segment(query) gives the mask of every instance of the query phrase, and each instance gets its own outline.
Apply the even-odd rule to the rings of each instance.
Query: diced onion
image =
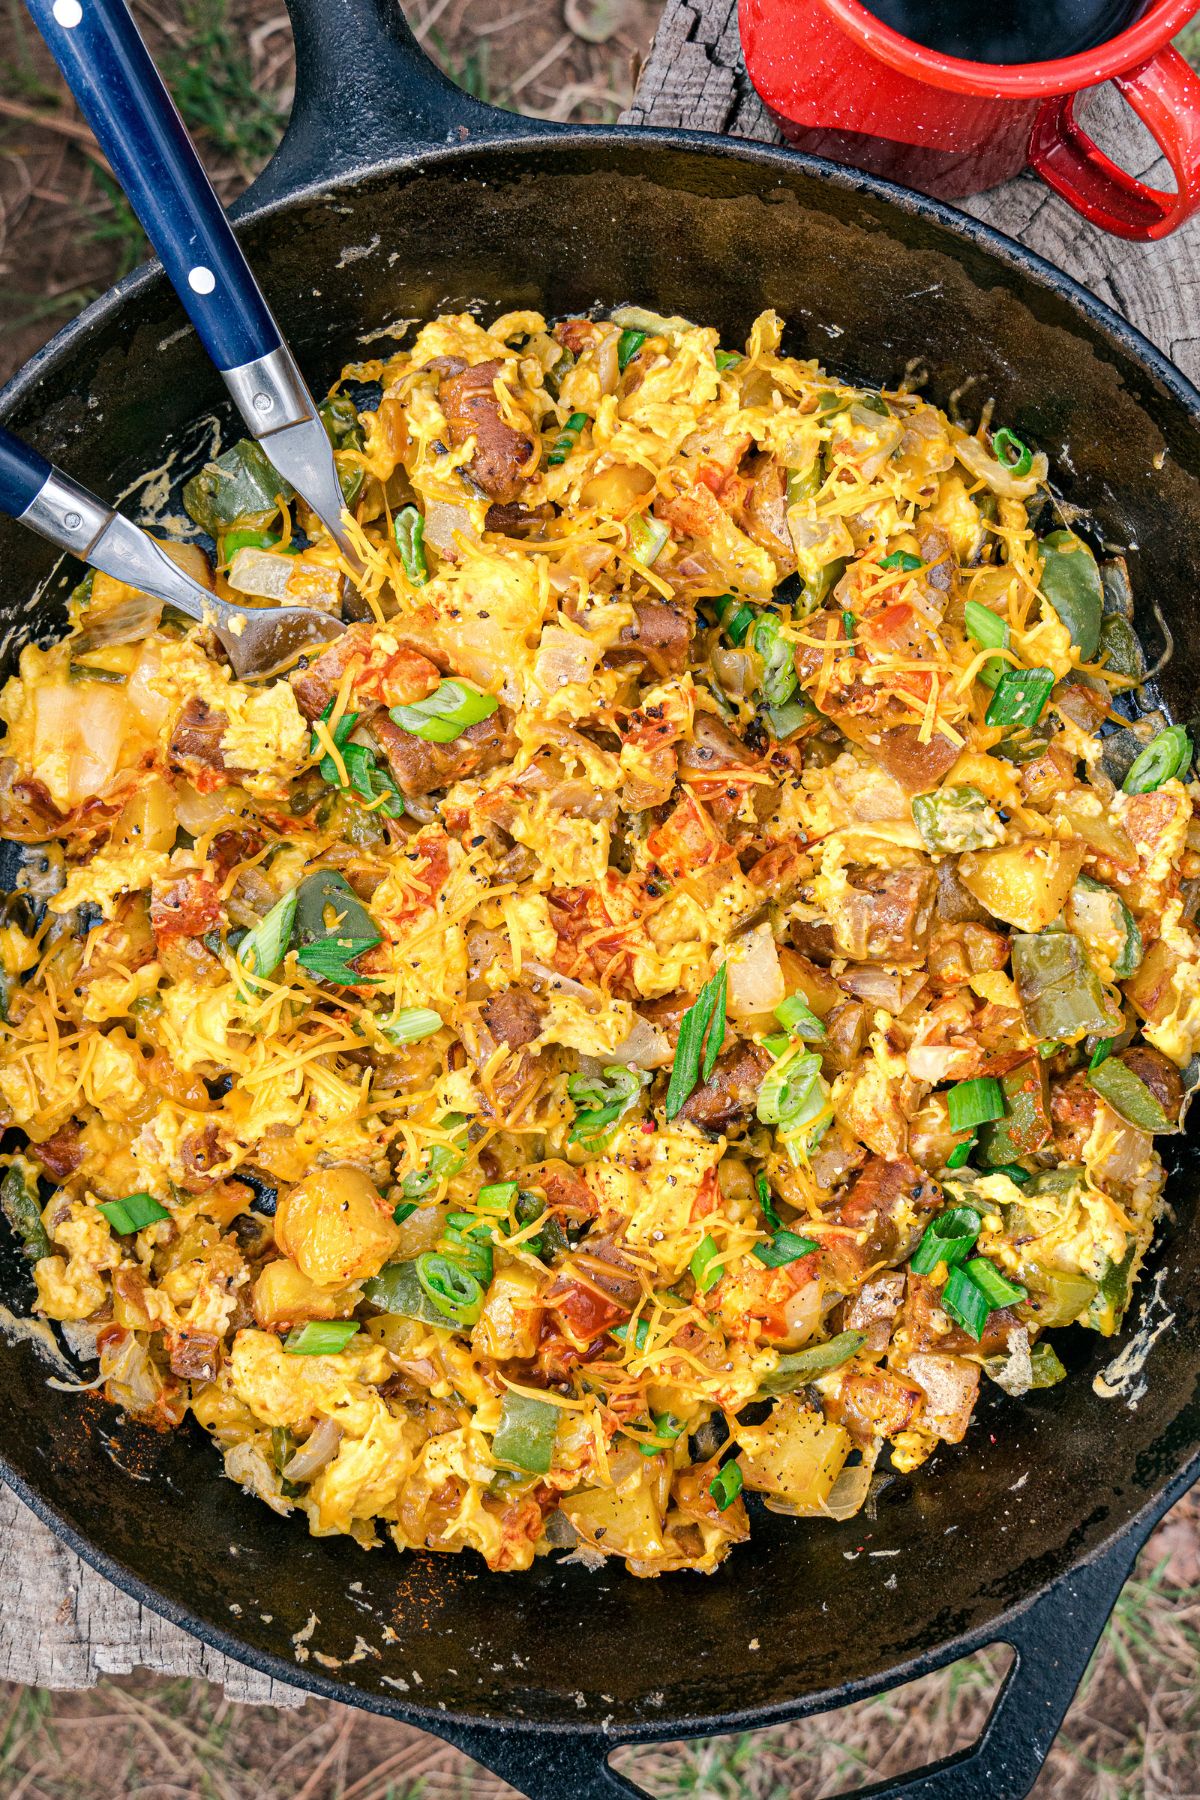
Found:
[[[340,1425],[330,1418],[322,1418],[304,1444],[299,1447],[280,1472],[287,1481],[308,1483],[332,1461],[338,1450],[343,1433]]]
[[[432,499],[426,504],[424,530],[425,544],[432,544],[444,557],[453,558],[457,553],[455,542],[456,534],[473,543],[478,540],[470,511],[464,506]]]
[[[746,1018],[772,1010],[786,998],[786,985],[770,923],[764,921],[732,943],[728,960],[728,981],[727,1004],[729,1014],[736,1018]]]
[[[543,629],[534,668],[534,678],[539,687],[548,692],[572,684],[585,684],[591,677],[599,660],[600,646],[575,633],[549,624]]]
[[[673,1059],[673,1052],[669,1040],[665,1034],[635,1012],[630,1032],[626,1039],[615,1047],[611,1055],[611,1060],[642,1069],[653,1069],[669,1065]]]

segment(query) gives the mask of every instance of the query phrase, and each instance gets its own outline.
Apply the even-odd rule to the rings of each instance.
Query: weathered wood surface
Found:
[[[280,1705],[301,1704],[303,1695],[222,1657],[142,1608],[84,1565],[5,1489],[0,1486],[0,1590],[5,1594],[0,1630],[0,1677],[40,1687],[86,1687],[100,1676],[144,1666],[166,1674],[198,1677],[222,1684],[231,1699]],[[1026,176],[966,203],[967,210],[1012,235],[1065,269],[1137,324],[1191,376],[1200,378],[1200,219],[1159,246],[1128,245],[1092,229],[1032,177]],[[778,140],[774,125],[746,80],[738,43],[735,0],[669,0],[628,119],[641,124],[702,128],[770,142]],[[1088,126],[1123,165],[1168,186],[1152,147],[1127,109],[1103,95],[1088,113]]]

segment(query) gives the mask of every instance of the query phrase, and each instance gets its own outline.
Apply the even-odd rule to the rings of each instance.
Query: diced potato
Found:
[[[904,1372],[924,1390],[925,1405],[920,1424],[924,1430],[945,1442],[958,1443],[965,1436],[978,1393],[981,1369],[976,1363],[960,1355],[931,1352],[910,1355]]]
[[[1153,1024],[1159,1024],[1171,1013],[1176,1001],[1174,976],[1181,961],[1165,940],[1159,939],[1149,948],[1139,968],[1124,984],[1124,991],[1138,1015]]]
[[[178,826],[172,787],[162,777],[155,777],[137,790],[126,803],[114,826],[112,845],[153,851],[170,851],[174,846]]]
[[[275,1330],[308,1320],[325,1320],[347,1317],[352,1313],[357,1296],[357,1287],[339,1288],[318,1287],[290,1258],[284,1257],[266,1264],[253,1284],[252,1303],[256,1322],[265,1329]]]
[[[606,1554],[642,1559],[657,1557],[666,1554],[661,1515],[647,1476],[633,1478],[618,1489],[590,1489],[563,1499],[561,1509],[583,1539]]]
[[[1062,843],[1055,840],[1027,840],[1020,843],[967,853],[958,860],[958,880],[994,916],[1026,932],[1038,932],[1052,923],[1061,913],[1084,859],[1084,845]]]
[[[476,1353],[502,1360],[512,1358],[532,1358],[537,1352],[543,1309],[537,1300],[539,1281],[535,1273],[520,1263],[497,1272],[489,1287],[483,1310],[472,1332],[472,1346]]]
[[[737,1435],[741,1448],[739,1459],[746,1486],[785,1502],[791,1510],[801,1514],[819,1514],[852,1448],[851,1436],[842,1426],[831,1423],[793,1396],[782,1399],[762,1426],[742,1428]]]
[[[395,1253],[400,1238],[391,1209],[363,1169],[345,1166],[315,1171],[279,1201],[275,1219],[275,1238],[282,1252],[292,1257],[309,1280],[323,1287],[335,1287],[374,1276]]]

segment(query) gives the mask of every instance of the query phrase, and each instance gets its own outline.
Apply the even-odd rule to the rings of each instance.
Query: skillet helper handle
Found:
[[[1176,230],[1200,207],[1200,79],[1179,52],[1167,46],[1139,69],[1113,78],[1113,84],[1145,124],[1168,161],[1176,183],[1176,192],[1153,188],[1122,169],[1105,154],[1074,118],[1074,95],[1046,100],[1039,110],[1030,140],[1029,163],[1048,185],[1094,225],[1113,234],[1137,241],[1160,239]]]
[[[1141,1529],[1127,1530],[1106,1552],[1059,1579],[997,1636],[1017,1652],[980,1738],[968,1749],[931,1766],[838,1795],[836,1800],[1024,1800],[1036,1781],[1114,1605],[1154,1520]],[[622,1740],[590,1732],[553,1729],[530,1731],[504,1725],[438,1723],[438,1733],[516,1788],[528,1800],[649,1800],[645,1790],[609,1765],[607,1758]]]
[[[18,520],[36,500],[53,472],[52,465],[37,452],[0,427],[0,511]]]
[[[257,361],[281,348],[282,338],[165,87],[123,0],[27,0],[28,8],[214,363],[223,372]]]

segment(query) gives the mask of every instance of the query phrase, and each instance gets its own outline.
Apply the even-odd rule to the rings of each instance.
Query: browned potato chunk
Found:
[[[280,1249],[294,1260],[303,1274],[320,1287],[335,1287],[374,1276],[395,1251],[400,1239],[389,1204],[382,1198],[369,1176],[361,1169],[345,1166],[315,1171],[280,1200],[275,1218],[275,1236]]]
[[[1021,843],[966,853],[959,858],[958,875],[962,884],[994,916],[1025,932],[1039,932],[1052,923],[1062,911],[1085,856],[1082,843],[1062,843],[1055,840],[1026,840]]]

